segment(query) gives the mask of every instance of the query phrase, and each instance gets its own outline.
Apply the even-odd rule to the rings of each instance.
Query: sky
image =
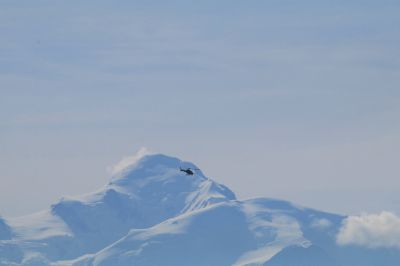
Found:
[[[4,1],[0,5],[0,216],[11,217],[27,214],[44,209],[65,195],[77,195],[95,190],[108,182],[111,168],[125,157],[133,155],[142,147],[196,163],[207,176],[230,187],[239,198],[262,197],[280,198],[318,209],[345,214],[373,213],[383,211],[400,213],[400,86],[400,3],[396,1],[315,0],[295,1],[270,0],[266,1],[175,1]]]

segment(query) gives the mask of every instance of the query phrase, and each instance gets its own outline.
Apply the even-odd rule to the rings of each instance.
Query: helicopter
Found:
[[[199,169],[195,168],[197,169],[188,168],[184,169],[180,167],[179,169],[181,169],[179,170],[186,173],[186,175],[194,175],[194,171],[192,170],[201,170]]]

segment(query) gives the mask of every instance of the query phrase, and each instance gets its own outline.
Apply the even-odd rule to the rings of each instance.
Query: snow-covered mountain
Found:
[[[304,249],[309,248],[313,243],[305,237],[300,220],[306,221],[309,225],[316,219],[328,219],[334,222],[341,218],[315,211],[296,208],[287,202],[265,199],[257,199],[255,200],[241,201],[233,200],[216,204],[175,217],[147,229],[133,229],[121,240],[93,255],[87,256],[77,261],[72,265],[187,265],[189,257],[191,265],[262,265],[287,247],[295,246]]]
[[[5,221],[5,220],[0,217],[0,240],[7,240],[12,238],[12,235],[11,230],[9,226]]]
[[[60,266],[119,265],[142,265],[147,266],[174,265],[202,265],[213,266],[236,265],[300,266],[323,265],[362,266],[397,265],[400,261],[400,253],[393,249],[368,249],[336,245],[336,237],[345,217],[298,206],[285,201],[265,199],[238,200],[228,188],[209,179],[199,170],[193,175],[187,175],[180,171],[178,167],[198,168],[194,164],[160,154],[143,156],[113,176],[109,184],[97,192],[74,198],[64,198],[47,210],[31,215],[8,220],[0,219],[0,265],[56,265]]]

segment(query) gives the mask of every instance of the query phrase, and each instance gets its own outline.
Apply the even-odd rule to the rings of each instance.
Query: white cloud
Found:
[[[332,226],[332,222],[327,219],[323,218],[319,219],[314,219],[311,224],[311,227],[322,230],[325,229],[326,229]]]
[[[344,222],[337,236],[337,243],[340,245],[357,245],[372,248],[400,248],[400,217],[390,212],[384,211],[379,214],[375,214],[356,216],[349,216]]]
[[[143,147],[139,149],[139,150],[136,154],[132,156],[128,156],[123,158],[117,163],[113,166],[109,167],[109,172],[114,175],[118,173],[128,167],[133,165],[139,160],[143,157],[151,153],[147,148]]]

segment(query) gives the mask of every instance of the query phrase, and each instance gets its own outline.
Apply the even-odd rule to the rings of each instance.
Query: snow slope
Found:
[[[0,219],[0,265],[29,266],[45,265],[62,266],[134,265],[153,266],[167,265],[218,266],[232,265],[303,266],[321,265],[326,266],[396,266],[400,260],[400,251],[391,249],[379,249],[371,250],[358,247],[337,246],[336,237],[345,217],[298,206],[286,201],[264,198],[239,201],[228,188],[209,179],[199,170],[191,177],[179,171],[179,167],[197,168],[194,164],[164,155],[157,154],[143,156],[114,175],[109,183],[99,191],[78,197],[61,199],[48,210],[31,215],[7,220]]]
[[[0,217],[0,240],[6,240],[11,239],[12,235],[11,229],[7,223],[4,219]]]
[[[78,260],[67,262],[61,265],[83,266],[88,265],[115,265],[119,266],[132,265],[216,265],[233,265],[237,266],[250,265],[262,265],[286,248],[291,247],[296,247],[300,250],[314,249],[313,245],[305,236],[302,228],[312,226],[312,222],[316,219],[332,219],[332,224],[342,218],[309,209],[299,209],[287,202],[268,199],[256,199],[254,200],[240,201],[234,200],[217,204],[172,218],[164,222],[147,229],[131,230],[128,235],[117,242],[93,255],[87,256]]]
[[[214,203],[235,199],[235,195],[227,188],[205,177],[200,170],[195,176],[184,176],[179,170],[179,166],[198,168],[194,165],[171,157],[160,155],[150,155],[142,158],[115,175],[109,184],[97,192],[74,198],[64,198],[52,206],[50,210],[31,215],[10,220],[10,223],[17,235],[15,239],[27,254],[41,254],[53,261],[74,258],[103,248],[127,234],[131,228],[146,228],[183,213],[202,208]]]

